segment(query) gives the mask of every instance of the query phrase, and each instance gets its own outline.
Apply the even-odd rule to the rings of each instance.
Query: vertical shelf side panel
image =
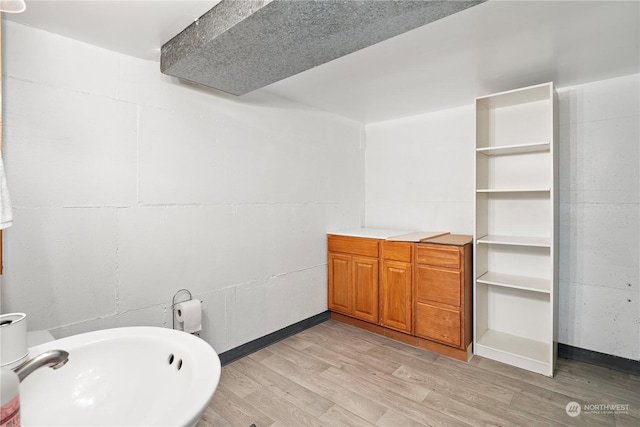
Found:
[[[551,165],[552,174],[551,197],[552,234],[551,257],[552,266],[551,281],[551,301],[552,329],[551,334],[552,338],[551,361],[551,375],[553,375],[557,358],[558,336],[558,308],[559,286],[559,229],[560,223],[559,210],[559,114],[558,95],[552,83],[549,89],[551,93],[552,101],[552,111],[550,115],[551,127]]]
[[[481,245],[476,245],[476,249],[474,252],[476,262],[475,265],[476,266],[475,273],[476,274],[475,279],[480,277],[489,271],[488,257],[489,249],[489,245],[483,244],[479,244]]]
[[[488,307],[486,302],[488,301],[488,286],[475,282],[474,297],[474,341],[476,341],[487,332],[489,326],[488,319]],[[474,344],[474,351],[477,352],[477,345]]]
[[[476,190],[489,188],[489,173],[488,168],[490,159],[486,156],[480,153],[477,153],[476,156],[475,187]]]
[[[475,126],[476,144],[476,148],[485,148],[490,147],[489,142],[489,110],[487,106],[479,99],[477,99],[475,105],[476,117]]]
[[[480,238],[488,234],[489,234],[489,222],[488,211],[489,196],[485,193],[476,194],[475,202],[476,206],[476,215],[475,226],[476,234],[477,238]]]

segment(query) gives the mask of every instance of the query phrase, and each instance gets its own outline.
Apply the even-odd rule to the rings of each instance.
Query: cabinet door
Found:
[[[374,259],[358,257],[352,257],[353,269],[353,285],[352,314],[356,317],[369,322],[377,323],[379,318],[378,311],[378,261]]]
[[[352,261],[350,256],[328,253],[328,306],[329,310],[339,312],[345,314],[351,314]]]
[[[412,333],[412,272],[411,264],[394,261],[383,261],[382,296],[382,324],[387,327],[409,333]]]

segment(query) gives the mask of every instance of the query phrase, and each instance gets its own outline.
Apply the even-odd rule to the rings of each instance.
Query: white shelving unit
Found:
[[[557,284],[558,280],[557,97],[552,82],[525,88],[476,98],[476,190],[475,207],[476,217],[474,241],[474,353],[548,376],[553,376],[557,350]]]

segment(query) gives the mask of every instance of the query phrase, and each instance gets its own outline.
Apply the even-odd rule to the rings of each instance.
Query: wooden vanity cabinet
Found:
[[[380,301],[381,325],[404,333],[413,334],[413,266],[412,262],[414,243],[383,241],[382,246],[382,278],[380,286]]]
[[[415,255],[415,331],[419,346],[463,360],[467,360],[471,357],[472,327],[472,236],[449,235],[434,239],[426,243],[416,244]]]
[[[368,322],[379,323],[379,249],[380,241],[376,239],[333,235],[328,235],[328,306],[329,310],[357,318]]]
[[[446,234],[420,243],[403,240],[387,240],[339,235],[328,235],[328,306],[333,319],[377,333],[408,344],[466,361],[472,357],[472,236]]]

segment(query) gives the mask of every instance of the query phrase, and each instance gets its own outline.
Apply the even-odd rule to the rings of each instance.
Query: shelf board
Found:
[[[487,156],[514,155],[512,154],[523,154],[541,152],[550,152],[550,142],[544,141],[545,142],[540,142],[525,144],[508,145],[504,146],[484,147],[478,148],[476,149],[477,153],[483,154]]]
[[[545,192],[549,192],[552,190],[548,187],[543,188],[525,188],[503,189],[477,189],[476,192],[479,193],[522,193]]]
[[[505,287],[529,291],[550,294],[551,283],[549,279],[545,279],[533,277],[517,275],[506,274],[489,271],[476,279],[477,282],[489,285]]]
[[[552,101],[553,82],[549,82],[527,87],[505,91],[476,98],[476,103],[484,106],[487,108],[501,108],[506,106],[510,106],[523,104],[540,101]]]
[[[551,349],[551,344],[493,330],[489,329],[476,341],[477,347],[481,347],[513,357],[534,362],[540,364],[548,365],[550,363]]]
[[[551,247],[551,243],[549,238],[541,237],[519,236],[491,235],[486,235],[477,239],[477,244],[491,244],[512,245],[521,246],[544,247]]]

